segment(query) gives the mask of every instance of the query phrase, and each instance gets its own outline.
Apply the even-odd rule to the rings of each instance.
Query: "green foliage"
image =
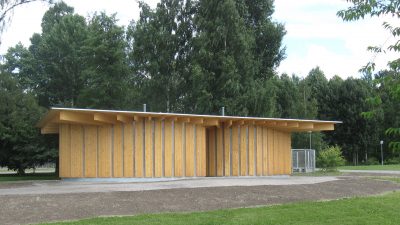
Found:
[[[82,72],[82,79],[84,83],[83,87],[78,94],[78,105],[82,107],[112,109],[122,109],[126,104],[127,82],[122,82],[128,80],[128,69],[125,50],[127,46],[125,38],[125,33],[124,28],[117,25],[116,15],[108,16],[104,13],[94,14],[89,21],[87,29],[88,35],[82,48],[82,53],[86,66]]]
[[[344,10],[339,11],[337,15],[346,21],[352,21],[362,19],[366,16],[377,17],[384,15],[390,15],[398,19],[400,18],[400,1],[396,0],[379,1],[375,0],[366,1],[352,0],[346,0],[352,4],[350,7]],[[376,95],[368,99],[368,101],[372,102],[373,108],[370,110],[363,113],[366,118],[378,117],[377,112],[381,111],[377,108],[384,104],[390,104],[390,107],[394,108],[400,104],[400,77],[399,73],[400,65],[400,58],[388,62],[389,71],[380,71],[383,72],[377,75],[383,75],[376,80],[384,87],[386,93],[389,94],[393,101],[389,103],[381,100],[382,94],[378,92]],[[395,42],[389,45],[386,50],[381,47],[372,46],[367,49],[377,54],[387,53],[385,52],[388,51],[400,52],[400,43],[399,39],[400,33],[400,27],[384,21],[383,26],[394,38]],[[400,135],[398,135],[400,128],[399,120],[395,118],[395,122],[386,132],[386,134],[395,136],[389,145],[392,150],[396,152],[400,152]],[[375,62],[367,62],[367,65],[360,70],[368,75],[373,73],[375,69]]]
[[[39,107],[33,95],[29,93],[25,93],[18,85],[17,81],[9,74],[5,72],[0,72],[0,79],[0,110],[0,166],[6,166],[11,170],[17,171],[22,174],[26,168],[33,168],[36,166],[52,160],[54,149],[47,151],[44,139],[39,132],[35,125],[44,112],[43,108]]]
[[[380,164],[379,160],[375,157],[369,157],[365,163],[367,165],[378,165]]]
[[[339,146],[335,146],[333,147],[329,147],[319,152],[319,154],[317,158],[317,161],[318,167],[325,171],[336,171],[338,166],[343,166],[345,162],[345,160],[342,155],[342,151],[340,147]]]
[[[387,165],[399,164],[400,166],[400,157],[395,157],[388,159],[384,161],[384,164],[386,165],[389,164]]]
[[[282,25],[272,21],[273,6],[272,1],[237,1],[233,0],[217,1],[200,1],[162,0],[155,10],[143,3],[139,3],[142,10],[139,20],[131,25],[128,30],[128,38],[131,42],[130,63],[138,77],[135,85],[143,92],[142,101],[148,103],[153,111],[166,111],[204,113],[210,114],[219,113],[221,107],[225,106],[228,114],[235,115],[263,115],[273,111],[273,95],[268,78],[274,77],[274,70],[283,57],[284,51],[281,47],[281,41],[285,32]]]

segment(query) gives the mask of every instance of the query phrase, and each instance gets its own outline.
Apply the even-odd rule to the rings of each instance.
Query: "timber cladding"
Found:
[[[206,176],[261,176],[291,174],[291,134],[288,132],[284,132],[264,127],[253,125],[239,125],[228,127],[213,127],[207,129],[207,164]]]
[[[144,119],[130,123],[96,126],[92,125],[60,124],[60,177],[67,177],[193,177],[216,176],[258,176],[290,174],[291,168],[290,146],[291,136],[289,132],[284,132],[256,125],[235,125],[228,127],[223,125],[219,127],[206,127],[196,124],[169,120]]]
[[[205,138],[206,128],[200,125],[170,120],[142,119],[142,120],[124,124],[104,125],[97,126],[91,125],[65,124],[60,124],[59,129],[60,155],[60,177],[68,178],[93,177],[181,177],[206,176],[206,147]]]
[[[332,130],[339,121],[329,121],[222,116],[121,111],[53,108],[38,124],[43,134],[52,133],[59,134],[59,154],[60,178],[146,178],[179,177],[232,176],[262,176],[291,174],[291,132],[298,132]]]

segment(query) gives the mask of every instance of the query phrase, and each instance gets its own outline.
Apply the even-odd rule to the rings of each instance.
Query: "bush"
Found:
[[[379,165],[380,163],[376,157],[369,157],[366,163],[364,164],[369,165]]]
[[[396,157],[392,158],[385,160],[385,164],[400,164],[400,157]]]
[[[339,146],[335,146],[333,147],[329,147],[321,151],[317,159],[317,162],[320,168],[324,171],[336,171],[338,166],[340,166],[344,165],[345,161],[344,157],[343,159],[341,148]]]

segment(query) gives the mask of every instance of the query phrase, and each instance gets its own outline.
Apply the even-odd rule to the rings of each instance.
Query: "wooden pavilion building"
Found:
[[[336,121],[243,117],[164,113],[105,110],[97,110],[66,108],[52,108],[48,113],[38,124],[41,129],[42,134],[59,134],[59,161],[61,178],[140,178],[230,176],[255,176],[286,175],[291,174],[291,132],[324,131],[334,130],[334,125],[341,122]]]

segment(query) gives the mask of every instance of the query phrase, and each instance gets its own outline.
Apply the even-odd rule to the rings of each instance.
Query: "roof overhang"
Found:
[[[216,115],[202,115],[190,114],[168,113],[145,112],[129,111],[105,110],[88,109],[66,108],[51,108],[45,116],[41,119],[37,125],[41,130],[41,134],[52,134],[59,133],[59,124],[75,124],[98,125],[103,125],[121,123],[129,123],[146,119],[150,120],[154,118],[166,120],[170,120],[187,122],[204,125],[205,126],[218,126],[223,125],[227,126],[238,125],[259,125],[273,128],[279,130],[290,132],[324,131],[334,130],[334,125],[343,122],[339,121],[307,120],[305,119],[293,119],[271,118],[249,117],[222,116]]]

